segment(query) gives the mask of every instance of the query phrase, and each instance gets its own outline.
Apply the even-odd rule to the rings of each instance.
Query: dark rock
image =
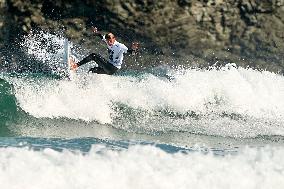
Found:
[[[259,66],[266,68],[268,67],[274,71],[284,70],[283,59],[284,43],[284,0],[278,0],[201,0],[161,0],[156,2],[151,0],[94,0],[84,1],[76,0],[72,1],[62,0],[58,1],[46,0],[25,1],[17,0],[1,0],[0,5],[0,10],[3,16],[0,20],[0,34],[2,45],[9,44],[19,36],[28,32],[33,28],[40,28],[44,30],[56,32],[60,29],[64,28],[65,35],[77,43],[87,48],[93,48],[91,44],[93,38],[88,27],[93,24],[106,31],[113,31],[122,41],[140,40],[149,53],[155,53],[159,52],[165,54],[172,52],[181,57],[196,57],[206,62],[214,61],[217,55],[218,60],[229,62],[233,61],[242,65],[244,61],[237,61],[243,59],[256,60],[256,62],[267,62]],[[215,53],[210,57],[208,53]]]

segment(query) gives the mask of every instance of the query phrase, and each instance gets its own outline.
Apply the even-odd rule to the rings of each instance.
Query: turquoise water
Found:
[[[284,164],[282,160],[284,153],[284,77],[278,74],[250,69],[238,68],[232,63],[220,69],[175,69],[163,66],[137,71],[122,71],[114,76],[87,74],[88,66],[82,67],[75,78],[69,80],[65,64],[61,62],[62,52],[60,47],[63,43],[61,38],[51,37],[51,43],[58,43],[59,51],[51,53],[43,47],[39,48],[34,38],[30,35],[23,44],[29,54],[51,69],[49,73],[1,73],[0,78],[0,184],[5,188],[164,188],[284,188]],[[81,56],[74,48],[74,55]]]

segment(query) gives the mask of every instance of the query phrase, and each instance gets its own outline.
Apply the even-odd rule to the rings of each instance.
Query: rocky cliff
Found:
[[[71,2],[66,0],[57,1],[45,0],[22,1],[18,0],[0,0],[0,28],[1,48],[13,43],[17,38],[33,29],[40,29],[55,32],[63,31],[72,41],[88,48],[92,48],[91,43],[93,39],[91,33],[88,29],[90,25],[95,25],[105,31],[111,31],[117,34],[119,38],[126,41],[139,40],[147,53],[159,53],[165,56],[173,55],[177,58],[183,58],[182,63],[188,62],[203,65],[219,62],[235,62],[243,66],[248,65],[275,71],[284,71],[284,65],[283,55],[284,49],[284,0],[177,0],[161,0],[157,1],[149,0],[91,0],[85,1],[75,0]]]

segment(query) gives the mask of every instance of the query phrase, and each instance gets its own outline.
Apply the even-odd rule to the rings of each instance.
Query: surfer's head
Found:
[[[114,34],[110,33],[109,33],[105,35],[105,40],[106,38],[107,43],[109,46],[113,45],[116,39],[115,38]]]

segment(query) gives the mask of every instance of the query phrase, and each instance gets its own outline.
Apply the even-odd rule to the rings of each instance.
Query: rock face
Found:
[[[284,71],[283,53],[284,49],[284,0],[169,0],[161,0],[157,1],[147,0],[91,0],[85,1],[75,0],[71,2],[64,0],[59,1],[45,0],[26,1],[16,0],[0,0],[0,11],[2,16],[0,20],[0,34],[2,46],[14,40],[19,34],[23,34],[33,28],[40,28],[44,30],[54,31],[63,30],[68,37],[80,44],[91,48],[91,33],[87,28],[92,24],[106,31],[112,31],[125,40],[131,40],[136,39],[140,40],[145,48],[168,54],[174,52],[181,56],[197,57],[205,62],[224,61],[264,68],[274,71]],[[244,58],[251,61],[243,61]]]

